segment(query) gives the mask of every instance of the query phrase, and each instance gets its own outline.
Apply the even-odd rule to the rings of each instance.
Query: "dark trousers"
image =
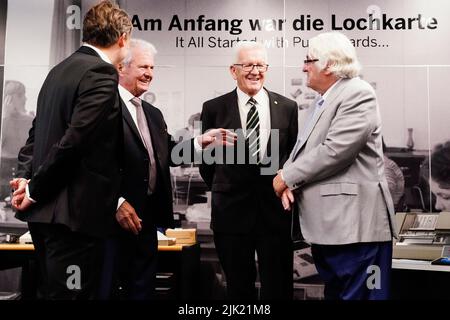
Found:
[[[383,300],[389,298],[391,269],[392,261],[392,241],[386,242],[358,243],[342,245],[312,245],[311,249],[314,261],[319,274],[325,282],[325,299],[332,300]]]
[[[156,276],[157,258],[157,241],[156,228],[144,229],[136,236],[130,232],[124,232],[106,241],[105,258],[102,276],[101,293],[101,299],[145,300],[149,300],[154,298]]]
[[[258,261],[258,268],[261,286],[260,299],[265,300],[283,299],[291,300],[293,293],[293,249],[291,240],[289,234],[286,236],[258,233],[252,233],[243,235],[235,234],[220,233],[214,232],[214,239],[217,253],[223,270],[225,274],[227,285],[227,298],[238,300],[254,300],[257,298],[256,294],[255,283],[257,274],[256,271],[255,252],[256,252]]]
[[[38,299],[61,300],[81,300],[94,299],[98,298],[98,290],[103,254],[103,240],[84,234],[71,231],[67,226],[58,224],[34,223],[28,223],[38,261],[40,278],[38,290]]]

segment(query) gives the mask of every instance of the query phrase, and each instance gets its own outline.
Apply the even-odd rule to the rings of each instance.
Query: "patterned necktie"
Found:
[[[136,108],[137,123],[139,131],[145,147],[147,150],[149,158],[149,177],[148,181],[149,185],[148,184],[150,194],[154,192],[156,181],[156,164],[155,160],[153,147],[151,141],[151,136],[146,118],[143,109],[140,98],[134,97],[130,101]]]
[[[260,160],[259,158],[260,148],[260,130],[259,115],[256,106],[257,103],[255,99],[250,98],[247,103],[251,107],[247,115],[246,128],[246,140],[249,150],[249,154],[251,159],[256,159],[256,164],[259,164]]]

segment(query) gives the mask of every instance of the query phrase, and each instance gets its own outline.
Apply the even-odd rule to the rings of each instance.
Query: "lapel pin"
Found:
[[[277,104],[279,103],[275,100],[274,103]]]

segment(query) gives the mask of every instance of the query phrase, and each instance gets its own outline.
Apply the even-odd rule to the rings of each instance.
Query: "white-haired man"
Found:
[[[256,299],[255,285],[256,275],[255,252],[257,256],[261,288],[260,299],[292,299],[293,261],[292,243],[290,237],[290,215],[285,212],[272,189],[272,180],[276,172],[288,157],[295,143],[297,134],[297,106],[295,102],[280,95],[266,90],[263,86],[268,68],[266,50],[262,44],[255,42],[240,42],[235,49],[236,53],[235,59],[230,67],[231,74],[237,85],[237,89],[204,103],[201,118],[203,131],[213,128],[220,127],[237,130],[245,130],[245,148],[238,148],[233,151],[238,158],[243,158],[239,152],[245,149],[246,159],[240,164],[228,163],[225,158],[223,164],[201,165],[200,172],[203,178],[212,191],[212,219],[211,223],[217,253],[226,277],[228,299]],[[278,163],[272,175],[263,175],[261,162],[269,158],[274,163]],[[271,128],[279,131],[279,135],[270,133]]]
[[[117,226],[116,234],[107,243],[106,256],[100,297],[106,299],[113,297],[136,300],[153,299],[156,275],[157,236],[156,231],[157,227],[173,227],[173,218],[172,195],[169,167],[172,163],[171,152],[176,144],[173,138],[168,134],[166,125],[161,110],[138,98],[147,91],[153,78],[154,60],[156,50],[151,43],[138,39],[131,39],[128,56],[118,65],[119,83],[123,122],[123,166],[119,200],[116,214]],[[206,147],[220,135],[224,138],[230,138],[235,135],[226,136],[226,130],[216,129],[196,138],[199,147]],[[193,150],[193,139],[183,143],[192,145],[185,150]],[[230,143],[219,139],[216,144]],[[116,291],[118,287],[122,288],[121,292]]]
[[[358,77],[360,66],[353,46],[348,38],[340,33],[323,33],[311,39],[303,70],[307,75],[307,85],[321,95],[300,118],[298,139],[293,151],[273,182],[275,191],[282,199],[283,206],[288,209],[295,200],[300,212],[301,227],[304,238],[312,244],[312,253],[317,268],[325,283],[325,295],[327,299],[384,299],[388,298],[392,250],[392,237],[394,233],[394,209],[384,173],[380,116],[375,94],[371,86]]]

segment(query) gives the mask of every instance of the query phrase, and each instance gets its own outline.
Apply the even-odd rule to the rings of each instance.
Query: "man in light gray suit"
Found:
[[[307,85],[321,95],[300,117],[298,140],[288,160],[273,181],[274,190],[281,199],[285,209],[289,209],[295,198],[300,214],[300,225],[305,240],[310,243],[316,266],[325,283],[325,299],[388,299],[392,253],[392,238],[394,234],[394,209],[384,172],[380,116],[375,93],[370,85],[358,77],[360,67],[353,45],[347,37],[340,33],[323,33],[311,39],[303,70],[307,75]]]

